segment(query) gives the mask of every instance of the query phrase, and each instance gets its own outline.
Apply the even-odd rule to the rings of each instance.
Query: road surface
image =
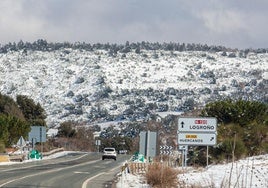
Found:
[[[94,188],[111,187],[114,178],[116,174],[120,172],[120,168],[125,161],[129,159],[129,155],[118,155],[116,161],[112,160],[101,160],[101,154],[97,153],[79,153],[81,154],[70,155],[63,157],[55,159],[47,160],[41,160],[27,163],[23,163],[15,165],[0,166],[0,187],[11,188],[26,188],[24,187],[31,188],[31,187],[38,188],[61,188]]]

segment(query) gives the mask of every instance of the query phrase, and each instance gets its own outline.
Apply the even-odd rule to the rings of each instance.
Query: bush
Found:
[[[234,152],[234,154],[235,160],[236,160],[240,159],[247,154],[246,153],[247,150],[242,140],[238,138],[237,139],[234,144],[234,140],[232,138],[230,139],[228,138],[224,140],[220,148],[220,149],[225,152],[221,153],[224,154],[226,159],[231,159],[232,157],[232,152]]]
[[[149,165],[148,170],[145,176],[148,184],[156,188],[167,188],[178,187],[178,179],[177,174],[178,176],[178,171],[170,167],[166,166],[165,166],[161,163],[154,163],[151,165]]]
[[[268,118],[267,114],[268,110],[268,105],[265,103],[261,103],[256,101],[252,101],[238,100],[234,101],[229,99],[222,101],[218,101],[207,104],[205,108],[200,114],[206,117],[216,117],[218,121],[218,126],[217,131],[218,135],[217,140],[217,146],[212,148],[212,157],[218,161],[224,159],[229,159],[233,157],[236,159],[239,159],[245,156],[259,155],[262,154],[267,153],[268,149],[267,138],[268,140],[267,130],[268,132]]]
[[[218,143],[216,147],[211,148],[211,154],[214,159],[216,159],[216,161],[220,161],[224,159],[229,160],[231,160],[233,156],[236,160],[248,155],[248,150],[245,144],[244,137],[245,139],[245,131],[241,126],[237,124],[231,123],[232,124],[228,124],[219,126],[217,130],[218,134]]]
[[[1,139],[0,142],[0,153],[4,153],[5,151],[5,145],[3,141]]]

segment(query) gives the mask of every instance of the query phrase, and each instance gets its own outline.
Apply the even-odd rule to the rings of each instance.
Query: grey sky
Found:
[[[150,42],[161,42],[198,43],[212,45],[221,45],[234,48],[268,48],[268,27],[267,23],[268,13],[268,0],[0,0],[0,10],[1,14],[0,19],[0,44],[5,44],[9,42],[17,42],[20,40],[32,42],[38,39],[45,39],[50,42],[61,42],[65,41],[74,42],[78,41],[82,42],[97,43],[117,43],[149,41]]]

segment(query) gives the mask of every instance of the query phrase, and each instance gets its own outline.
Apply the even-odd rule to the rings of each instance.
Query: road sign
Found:
[[[157,134],[156,132],[146,131],[148,132],[143,131],[141,132],[140,133],[140,140],[139,149],[139,153],[142,154],[147,157],[147,160],[150,157],[155,157],[156,155],[156,150]]]
[[[21,147],[27,146],[26,145],[26,143],[23,137],[21,136],[16,145],[16,146]]]
[[[31,126],[31,130],[28,135],[28,138],[30,142],[34,142],[34,143],[38,142],[42,143],[40,142],[46,142],[46,127],[42,126]]]
[[[187,150],[188,152],[188,145],[179,145],[179,150]]]
[[[201,132],[199,133],[206,132],[216,132],[217,126],[217,122],[216,118],[205,118],[198,117],[194,118],[179,118],[178,123],[178,132]]]
[[[187,133],[183,132],[179,132],[178,137],[178,144],[181,145],[202,145],[207,146],[212,145],[216,145],[217,136],[216,133],[197,133],[189,132]]]
[[[172,146],[162,145],[160,146],[160,150],[172,150],[174,148]]]
[[[173,147],[171,146],[165,145],[161,145],[160,148],[160,154],[163,155],[161,154],[166,155],[172,155],[173,153]]]
[[[173,153],[173,151],[171,150],[160,150],[160,155],[172,155]]]

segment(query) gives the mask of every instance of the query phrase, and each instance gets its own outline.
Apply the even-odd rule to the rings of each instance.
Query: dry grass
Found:
[[[154,163],[150,165],[149,164],[147,173],[145,175],[147,182],[149,185],[155,188],[169,188],[178,187],[178,178],[177,176],[179,172],[178,171],[178,170],[172,168],[164,165],[160,163]]]

